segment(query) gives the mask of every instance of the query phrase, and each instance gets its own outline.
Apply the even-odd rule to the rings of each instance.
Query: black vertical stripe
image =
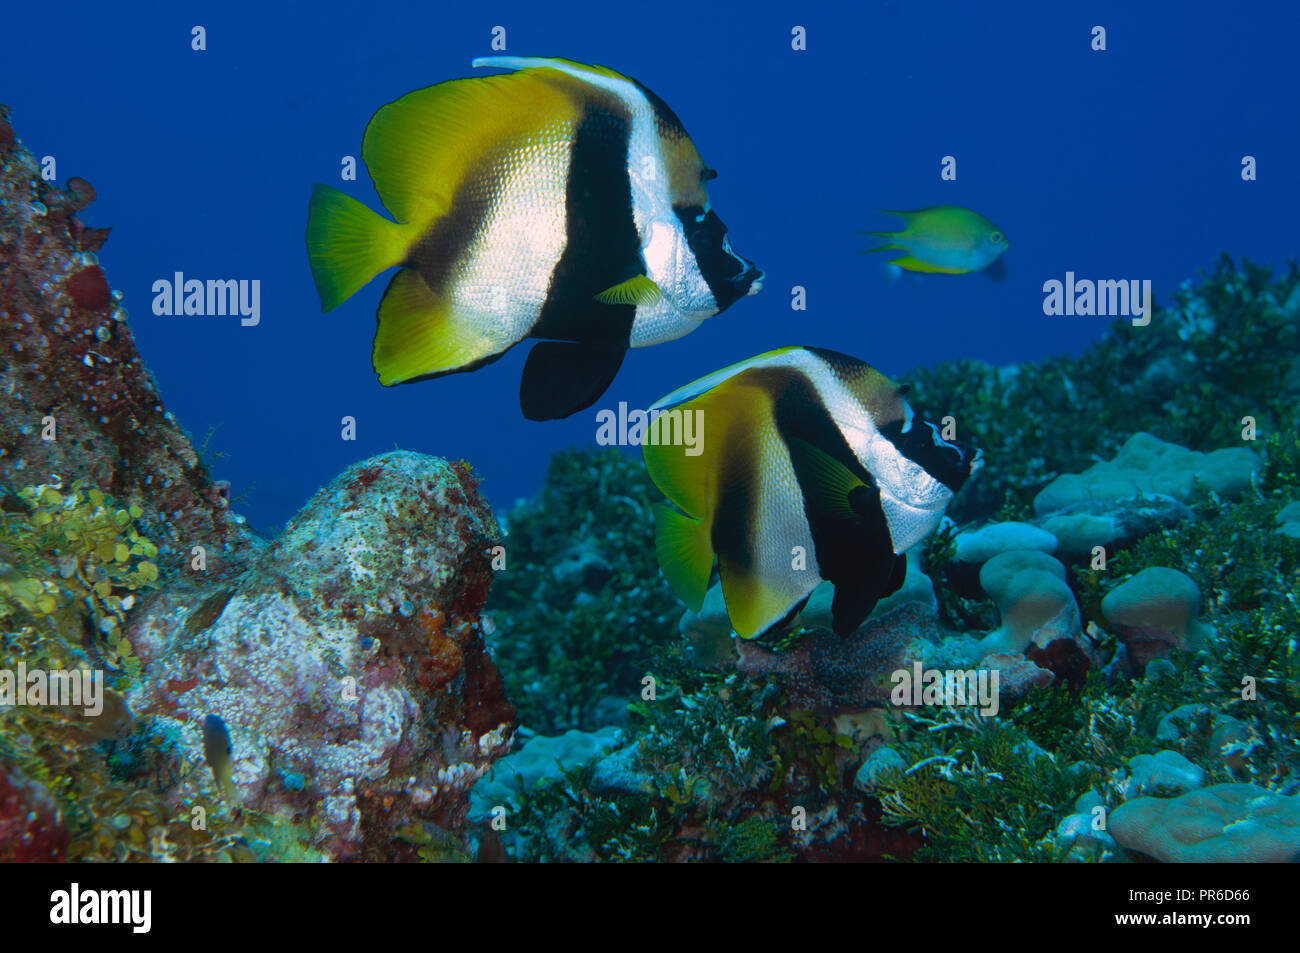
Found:
[[[447,293],[449,280],[456,266],[466,255],[469,248],[484,228],[493,205],[498,184],[498,159],[494,157],[480,164],[470,172],[455,194],[446,214],[439,217],[411,249],[405,264],[415,268],[436,296]]]
[[[630,119],[595,105],[588,108],[575,133],[566,194],[567,245],[553,272],[541,316],[531,336],[557,340],[602,342],[626,348],[635,315],[635,305],[607,305],[593,300],[597,294],[644,271],[634,219],[628,168]]]
[[[866,485],[853,492],[849,501],[857,518],[831,518],[809,501],[810,476],[801,465],[802,454],[792,453],[796,478],[804,492],[803,507],[813,541],[817,561],[822,577],[836,586],[833,608],[835,630],[843,634],[857,628],[888,588],[897,565],[892,540],[874,476],[858,461],[810,380],[800,372],[786,372],[787,380],[773,405],[778,432],[789,447],[791,440],[801,440],[823,451],[852,472]]]

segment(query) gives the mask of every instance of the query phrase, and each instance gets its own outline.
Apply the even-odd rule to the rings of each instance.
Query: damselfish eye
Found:
[[[1000,243],[1004,241],[1004,235],[999,231],[994,231],[991,235],[991,240],[995,243]]]
[[[701,181],[706,182],[716,178],[718,175],[717,171],[706,167],[701,172]]]

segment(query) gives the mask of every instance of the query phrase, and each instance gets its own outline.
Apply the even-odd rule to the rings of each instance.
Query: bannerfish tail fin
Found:
[[[532,348],[526,361],[520,387],[520,407],[526,418],[537,421],[564,418],[593,404],[610,386],[622,363],[627,350],[608,345],[555,341],[541,341]]]
[[[459,371],[473,370],[497,358],[517,342],[506,337],[484,334],[483,321],[475,321],[473,316],[454,310],[447,301],[431,291],[417,270],[404,267],[392,279],[379,306],[378,323],[373,345],[372,363],[381,383],[388,386]]]
[[[314,186],[310,201],[306,237],[310,266],[324,312],[331,311],[385,269],[400,264],[406,256],[412,236],[411,230],[384,218],[353,198],[334,188],[319,184]]]
[[[686,516],[667,504],[656,504],[654,508],[656,550],[664,576],[679,599],[692,611],[699,612],[702,608],[714,560],[709,523]]]

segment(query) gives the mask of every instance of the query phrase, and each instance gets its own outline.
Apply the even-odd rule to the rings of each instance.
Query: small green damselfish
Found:
[[[867,250],[863,254],[879,251],[900,251],[905,253],[889,262],[904,269],[920,272],[958,274],[974,272],[987,268],[1010,247],[1004,232],[979,213],[957,206],[945,205],[910,211],[895,211],[881,210],[883,214],[897,215],[907,219],[907,226],[900,232],[865,231],[860,234],[893,239],[889,243]]]
[[[212,771],[220,793],[233,806],[239,804],[238,794],[232,782],[233,763],[231,738],[223,719],[216,715],[210,714],[204,717],[202,725],[205,759]]]

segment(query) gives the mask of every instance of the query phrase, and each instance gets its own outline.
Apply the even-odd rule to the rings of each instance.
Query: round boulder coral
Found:
[[[1214,630],[1197,622],[1201,604],[1201,593],[1193,580],[1181,571],[1164,567],[1148,567],[1110,592],[1102,602],[1102,613],[1114,628],[1117,636],[1126,645],[1131,671],[1142,673],[1151,660],[1166,657],[1173,650],[1187,651],[1201,649]]]
[[[1145,797],[1126,802],[1110,815],[1109,830],[1119,845],[1164,862],[1177,863],[1288,862],[1300,858],[1300,798],[1283,796],[1251,784],[1229,783],[1210,786],[1172,799]]]
[[[1001,554],[985,564],[980,576],[981,584],[996,603],[1001,615],[1001,625],[980,642],[980,655],[1024,653],[1031,645],[1043,648],[1060,639],[1082,640],[1082,632],[1077,604],[1071,590],[1064,580],[1064,568],[1058,561],[1044,553],[1033,551],[1015,551]]]
[[[954,539],[956,559],[961,562],[979,564],[983,563],[1002,553],[1015,550],[1034,550],[1051,554],[1057,549],[1058,541],[1052,533],[1027,523],[1010,521],[990,524],[975,530],[959,533]]]

